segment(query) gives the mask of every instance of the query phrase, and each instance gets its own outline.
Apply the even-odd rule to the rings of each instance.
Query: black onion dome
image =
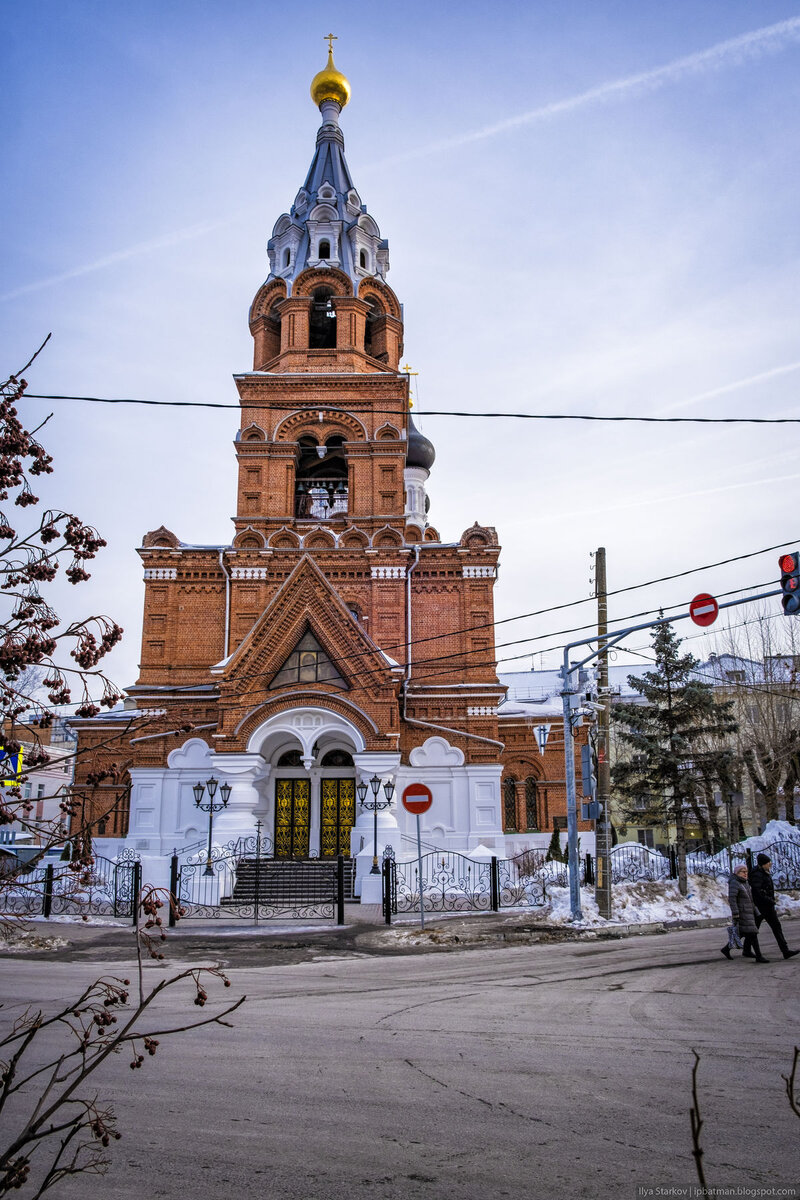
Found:
[[[407,457],[406,463],[407,467],[415,467],[429,470],[435,461],[436,453],[432,442],[417,429],[410,415],[409,417]]]

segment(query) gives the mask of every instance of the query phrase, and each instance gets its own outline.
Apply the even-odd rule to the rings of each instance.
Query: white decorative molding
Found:
[[[464,566],[462,569],[462,576],[465,578],[489,578],[494,576],[495,570],[494,566]]]
[[[464,764],[464,754],[460,749],[449,744],[447,740],[439,736],[428,737],[423,745],[412,749],[409,754],[409,761],[412,766],[421,767],[460,766]]]
[[[144,580],[177,580],[177,568],[147,568],[144,572]]]
[[[248,579],[266,580],[268,577],[268,567],[232,567],[231,574],[233,580]]]
[[[372,578],[379,578],[384,579],[388,578],[395,579],[401,579],[405,577],[406,571],[405,566],[372,566],[371,571]]]
[[[492,706],[470,706],[467,710],[468,716],[478,717],[481,716],[492,716],[496,715],[497,711],[496,707]]]

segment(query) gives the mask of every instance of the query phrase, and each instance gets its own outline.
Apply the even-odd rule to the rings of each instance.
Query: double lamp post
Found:
[[[209,814],[207,858],[204,876],[213,875],[212,858],[212,830],[214,813],[218,812],[227,807],[232,788],[226,781],[219,788],[220,798],[219,802],[214,799],[219,785],[217,778],[211,777],[204,784],[198,781],[193,787],[196,807]],[[208,793],[208,801],[204,802],[203,797],[206,792]]]
[[[356,789],[362,809],[373,812],[373,861],[370,875],[376,875],[380,873],[378,864],[377,845],[377,815],[379,811],[389,807],[396,787],[390,779],[383,783],[383,791],[386,799],[379,799],[378,795],[381,787],[381,779],[375,774],[369,781],[369,785],[364,781],[360,782]],[[368,794],[370,787],[373,795],[372,800],[367,799]]]

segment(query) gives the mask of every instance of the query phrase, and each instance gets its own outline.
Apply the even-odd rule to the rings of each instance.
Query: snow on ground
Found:
[[[676,880],[644,881],[615,884],[612,891],[612,920],[600,916],[594,897],[594,888],[581,888],[582,924],[593,929],[622,924],[644,924],[671,921],[731,917],[727,899],[727,879],[717,880],[707,877],[690,875],[687,897],[681,897]],[[569,889],[552,886],[547,889],[548,905],[540,909],[543,924],[572,925]],[[780,916],[800,916],[800,891],[776,893],[777,909]]]

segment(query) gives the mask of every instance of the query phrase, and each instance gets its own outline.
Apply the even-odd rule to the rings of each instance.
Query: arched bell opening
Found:
[[[348,511],[348,469],[344,446],[344,438],[340,435],[332,435],[320,444],[312,434],[301,435],[298,441],[298,453],[295,480],[295,517],[318,520],[326,520],[345,515]]]
[[[380,340],[380,348],[378,344],[379,340],[375,326],[377,321],[384,316],[383,308],[375,296],[370,295],[365,298],[369,308],[366,315],[365,326],[364,347],[365,353],[371,356],[376,356],[379,350],[385,349],[385,338]]]
[[[309,349],[335,349],[337,338],[336,330],[337,326],[333,290],[323,286],[313,290],[309,321]]]

